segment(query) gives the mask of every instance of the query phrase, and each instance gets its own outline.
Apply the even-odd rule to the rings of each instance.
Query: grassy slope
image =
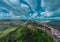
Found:
[[[33,28],[28,28],[21,26],[19,27],[11,27],[3,32],[1,33],[0,34],[0,42],[54,42],[54,40],[45,32],[36,28],[31,29]]]

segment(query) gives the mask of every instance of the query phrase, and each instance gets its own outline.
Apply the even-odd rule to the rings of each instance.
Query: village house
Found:
[[[51,35],[55,38],[60,39],[60,32],[56,29],[52,29],[51,31]]]

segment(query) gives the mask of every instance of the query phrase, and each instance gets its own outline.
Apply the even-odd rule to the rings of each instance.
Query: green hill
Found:
[[[54,41],[50,35],[48,34],[47,33],[47,32],[41,30],[36,27],[37,28],[31,28],[33,27],[29,28],[24,26],[18,26],[16,27],[10,27],[7,29],[1,32],[0,33],[0,42],[54,42]]]

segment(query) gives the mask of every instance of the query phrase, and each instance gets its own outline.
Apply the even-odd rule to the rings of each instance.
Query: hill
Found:
[[[18,22],[17,25],[16,22],[13,23],[14,25],[9,27],[3,31],[1,32],[0,33],[0,42],[54,42],[53,38],[45,31],[38,29],[38,27],[39,26],[35,25],[37,27],[34,27],[33,23],[26,25],[22,23],[21,25],[21,22],[19,26],[18,24],[17,26]],[[16,24],[16,26],[14,26],[15,24]],[[41,27],[40,26],[40,28],[41,28]]]

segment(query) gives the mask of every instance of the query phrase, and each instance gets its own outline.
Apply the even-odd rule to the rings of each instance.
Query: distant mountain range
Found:
[[[60,21],[59,21],[55,20],[57,21],[53,21],[46,23],[46,24],[52,27],[60,30]]]

